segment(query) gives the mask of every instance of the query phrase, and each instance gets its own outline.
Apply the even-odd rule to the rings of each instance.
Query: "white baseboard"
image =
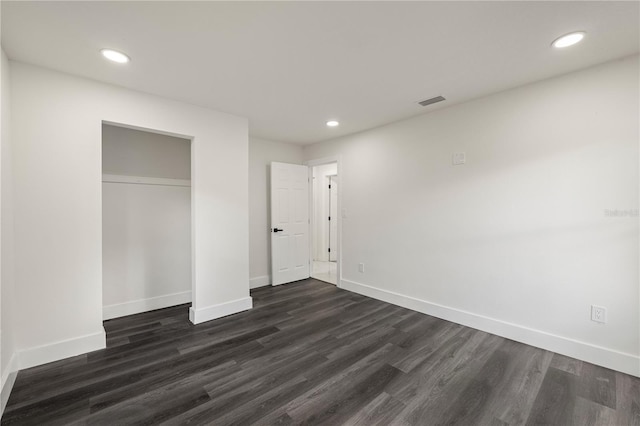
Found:
[[[2,373],[1,380],[0,409],[0,418],[4,412],[4,411],[17,376],[17,373],[19,369],[19,359],[17,353],[13,353],[13,354],[7,366]]]
[[[143,299],[117,304],[103,306],[103,320],[106,320],[153,310],[182,304],[191,302],[191,291],[172,294]]]
[[[105,348],[106,346],[106,334],[104,329],[100,332],[40,346],[18,351],[19,363],[19,368],[24,369],[78,355]]]
[[[193,324],[197,324],[226,316],[248,310],[252,308],[252,297],[247,297],[245,298],[239,299],[232,301],[199,309],[190,308],[189,313],[190,320]]]
[[[271,284],[271,278],[268,274],[264,276],[260,276],[252,278],[250,278],[250,289],[252,289],[267,286]]]
[[[342,279],[340,287],[344,289],[396,305],[506,338],[588,362],[635,376],[640,377],[640,357],[635,355],[617,351],[580,341],[488,317],[422,300],[348,280]]]

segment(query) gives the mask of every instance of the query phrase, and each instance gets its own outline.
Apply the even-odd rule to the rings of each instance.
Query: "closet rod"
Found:
[[[102,183],[113,183],[128,184],[149,185],[170,186],[191,187],[191,180],[187,179],[158,178],[150,177],[134,176],[120,175],[102,174]]]

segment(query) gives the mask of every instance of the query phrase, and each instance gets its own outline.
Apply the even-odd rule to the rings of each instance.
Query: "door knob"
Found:
[[[274,228],[273,231],[274,233],[278,232],[282,232],[284,230],[282,229]]]

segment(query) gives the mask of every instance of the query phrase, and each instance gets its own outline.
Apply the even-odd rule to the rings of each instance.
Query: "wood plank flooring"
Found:
[[[358,295],[312,279],[273,288],[266,287],[252,291],[255,309],[195,326],[189,323],[187,305],[106,321],[108,348],[19,372],[1,425],[156,425],[214,424],[223,425],[325,424],[336,425],[640,425],[640,379]]]

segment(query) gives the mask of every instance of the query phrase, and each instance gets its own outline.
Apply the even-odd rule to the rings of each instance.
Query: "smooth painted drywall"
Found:
[[[102,130],[103,139],[102,152],[102,158],[103,174],[152,177],[178,179],[191,179],[191,153],[190,140],[161,134],[108,125],[103,125]]]
[[[142,301],[191,291],[191,246],[190,187],[154,185],[128,184],[103,182],[103,305],[107,311],[114,310],[119,305],[129,304],[137,301],[144,306]],[[153,309],[170,306],[164,303],[164,306],[152,305]],[[123,314],[135,313],[128,310],[122,310]],[[148,309],[135,311],[140,312]]]
[[[1,54],[0,85],[0,96],[1,100],[0,111],[1,120],[0,147],[0,259],[1,268],[0,277],[0,292],[1,296],[0,307],[1,328],[0,333],[0,355],[1,385],[2,392],[0,404],[3,409],[7,401],[12,383],[12,373],[17,369],[16,360],[15,330],[16,326],[14,315],[15,309],[15,300],[13,254],[14,237],[13,228],[13,197],[12,174],[12,156],[10,138],[10,69],[9,62],[3,50]]]
[[[195,321],[210,320],[199,312],[216,312],[215,307],[242,300],[245,307],[250,307],[249,289],[248,222],[248,124],[245,118],[235,116],[20,63],[11,62],[12,114],[12,147],[14,151],[15,271],[16,275],[17,343],[23,364],[35,364],[104,346],[104,331],[102,325],[102,252],[101,129],[103,121],[192,138],[192,190],[193,316]]]
[[[305,159],[342,155],[341,190],[344,210],[342,233],[343,280],[353,288],[370,289],[372,293],[421,302],[509,325],[514,330],[532,329],[541,336],[554,335],[586,349],[602,350],[624,361],[631,372],[639,366],[639,293],[638,180],[639,109],[638,60],[636,56],[518,88],[347,137],[305,147]],[[608,307],[608,323],[604,325],[590,321],[591,304]],[[466,165],[452,166],[452,153],[466,152]],[[607,210],[617,210],[622,216],[607,216]],[[358,263],[365,263],[365,273],[358,273]]]
[[[114,182],[103,181],[102,187],[103,271],[103,317],[109,318],[161,308],[190,301],[191,283],[191,192],[190,186],[175,186],[177,179],[190,179],[190,169],[191,153],[190,140],[113,126],[102,125],[102,174],[160,178],[171,178],[167,185]],[[177,303],[173,299],[179,294]]]
[[[2,221],[1,206],[2,208],[2,195],[1,186],[2,182],[1,175],[3,168],[1,167],[2,159],[2,142],[5,139],[3,134],[4,128],[2,121],[4,117],[3,108],[7,95],[5,92],[4,81],[9,76],[5,76],[5,52],[0,48],[0,226]],[[1,225],[0,228],[0,379],[4,370],[3,360],[4,358],[2,353],[4,346],[2,343],[2,292],[2,286],[3,280],[1,280],[2,272],[2,238]],[[4,386],[4,380],[0,380],[0,393]],[[0,417],[4,409],[0,399]]]
[[[269,200],[270,188],[270,162],[281,162],[297,164],[302,164],[302,146],[250,137],[249,142],[249,191],[250,221],[249,225],[250,239],[250,276],[252,280],[252,286],[266,285],[270,283],[271,268],[270,219],[270,204]]]

